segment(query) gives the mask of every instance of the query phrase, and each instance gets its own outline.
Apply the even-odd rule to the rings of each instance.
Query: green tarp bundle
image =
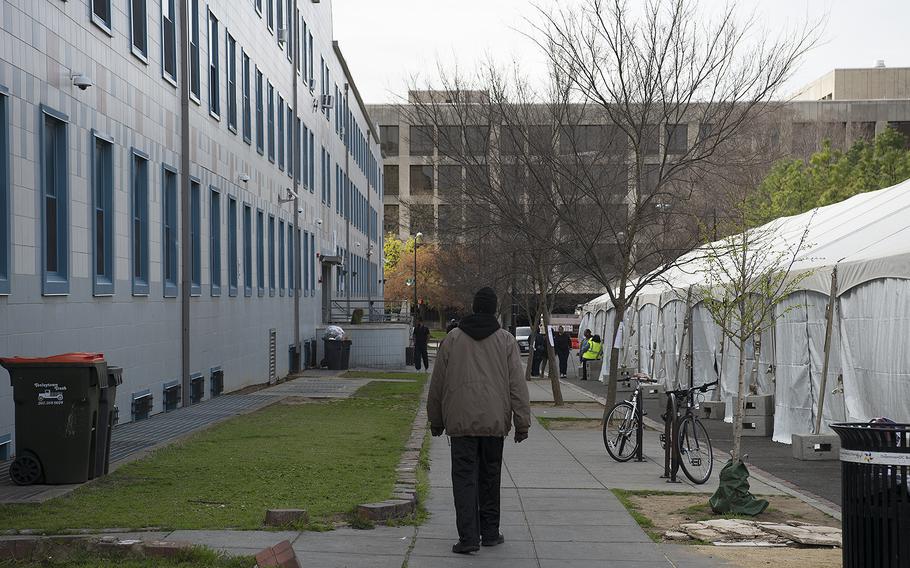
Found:
[[[721,472],[718,488],[709,500],[709,504],[714,512],[720,514],[731,514],[755,516],[763,512],[769,505],[768,501],[756,498],[749,492],[750,486],[748,481],[749,473],[743,462],[739,461],[735,463],[731,460],[726,463]]]

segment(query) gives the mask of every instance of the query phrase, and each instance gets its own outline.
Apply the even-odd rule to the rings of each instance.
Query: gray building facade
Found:
[[[4,0],[0,22],[0,356],[43,356],[70,351],[101,352],[111,364],[123,367],[124,383],[116,396],[121,423],[285,375],[315,342],[317,329],[328,319],[333,302],[382,297],[381,162],[378,136],[332,32],[332,3],[322,0],[186,0],[134,0]],[[0,460],[15,452],[12,393],[7,372],[0,369]]]

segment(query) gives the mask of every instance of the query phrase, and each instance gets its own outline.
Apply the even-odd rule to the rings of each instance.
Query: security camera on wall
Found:
[[[93,85],[91,78],[84,74],[80,73],[74,73],[71,77],[74,86],[78,87],[80,90],[84,91]]]
[[[299,207],[297,211],[299,215],[304,213],[304,209],[303,207]]]

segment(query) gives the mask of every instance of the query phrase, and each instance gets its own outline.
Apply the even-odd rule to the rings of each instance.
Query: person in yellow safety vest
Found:
[[[603,346],[599,335],[594,335],[587,343],[588,345],[586,350],[582,354],[582,380],[587,380],[587,365],[589,361],[602,359]]]

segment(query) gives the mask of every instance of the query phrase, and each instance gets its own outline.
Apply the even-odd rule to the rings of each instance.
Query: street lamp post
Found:
[[[418,232],[415,236],[414,249],[413,272],[414,298],[414,311],[415,319],[418,315],[418,302],[417,279],[417,251],[419,243],[420,238],[423,236],[421,232]]]

